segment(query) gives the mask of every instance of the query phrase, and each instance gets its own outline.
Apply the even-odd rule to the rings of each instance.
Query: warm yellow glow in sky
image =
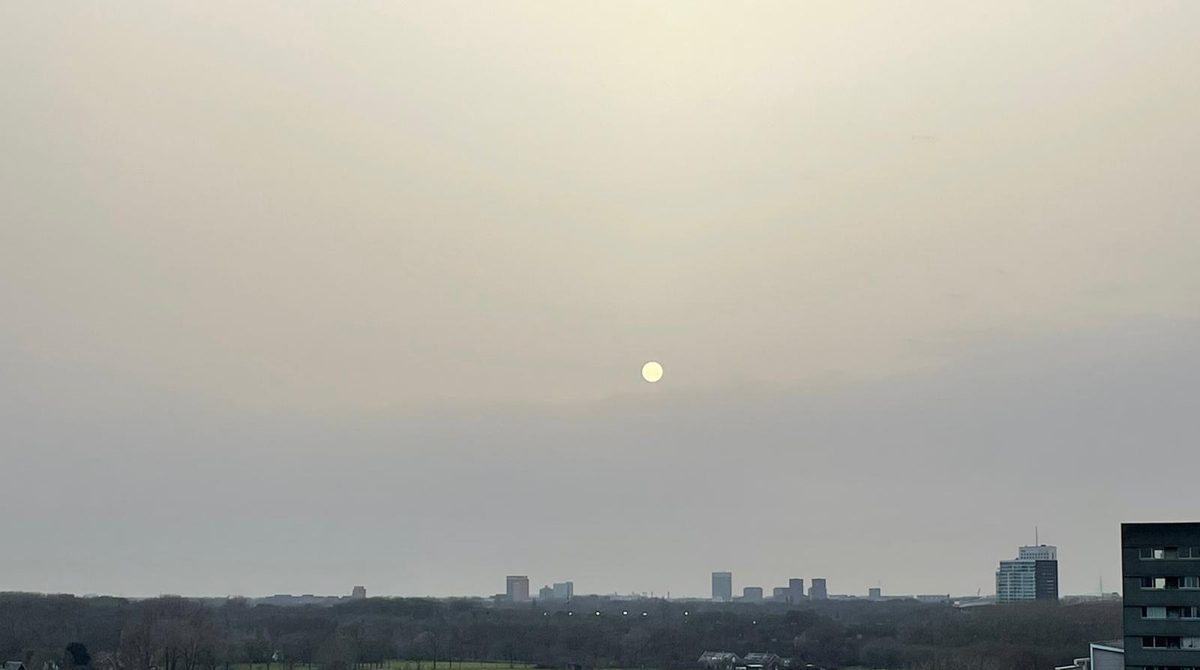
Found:
[[[0,556],[0,591],[154,594],[331,593],[364,583],[373,594],[493,594],[503,574],[576,580],[583,592],[707,593],[709,571],[732,568],[743,585],[821,574],[837,592],[970,593],[993,587],[995,561],[1040,531],[1072,557],[1064,594],[1120,581],[1117,521],[1173,517],[1194,506],[1195,470],[1139,466],[1193,461],[1200,356],[1200,0],[918,0],[910,2],[660,0],[444,2],[254,0],[47,2],[0,2],[0,511],[0,537],[22,537]],[[787,472],[788,486],[756,486],[752,496],[696,495],[697,485]],[[771,551],[754,552],[694,531],[698,524],[771,539]],[[672,364],[671,383],[643,389],[631,369],[654,355]],[[45,493],[46,481],[72,491],[113,483],[83,506]],[[228,547],[198,563],[195,546]],[[661,380],[662,366],[646,364],[644,380]],[[269,561],[240,548],[273,546]]]
[[[661,365],[653,360],[645,364],[642,369],[642,376],[645,381],[652,383],[658,382],[663,377],[663,369]]]
[[[998,337],[1038,337],[1145,317],[1172,319],[1197,315],[1200,226],[1195,225],[1200,65],[1193,29],[1198,3],[971,3],[931,0],[916,11],[906,4],[662,2],[474,4],[366,2],[353,8],[285,2],[99,5],[0,3],[0,147],[0,346],[29,360],[69,361],[73,378],[120,377],[242,408],[353,411],[432,401],[592,402],[627,392],[630,362],[656,351],[688,373],[671,384],[677,394],[763,384],[797,388],[837,380],[871,380],[934,369]]]

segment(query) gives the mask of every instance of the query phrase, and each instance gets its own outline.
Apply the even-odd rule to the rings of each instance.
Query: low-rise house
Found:
[[[729,652],[721,652],[705,651],[698,660],[700,667],[706,670],[732,670],[742,664],[741,660],[736,654]]]
[[[1125,666],[1124,659],[1124,639],[1112,641],[1096,642],[1089,644],[1089,656],[1075,659],[1072,665],[1058,666],[1054,670],[1124,670]]]
[[[748,653],[742,660],[742,665],[748,670],[778,670],[781,663],[781,659],[777,654],[760,652]]]

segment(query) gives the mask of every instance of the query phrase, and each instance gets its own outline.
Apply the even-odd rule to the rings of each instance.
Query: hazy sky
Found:
[[[1119,587],[1119,522],[1197,518],[1200,463],[1200,2],[552,2],[0,3],[0,590],[193,594],[348,593],[354,583],[387,595],[488,594],[503,590],[506,573],[530,574],[532,587],[573,578],[579,592],[649,591],[706,596],[711,570],[732,570],[736,588],[827,576],[831,592],[992,593],[996,563],[1034,535],[1058,545],[1065,593]],[[650,358],[667,370],[656,386],[638,378]]]

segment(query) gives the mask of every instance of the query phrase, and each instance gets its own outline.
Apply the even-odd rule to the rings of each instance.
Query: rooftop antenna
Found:
[[[1035,526],[1035,546],[1040,546],[1039,543],[1038,528],[1036,524]]]

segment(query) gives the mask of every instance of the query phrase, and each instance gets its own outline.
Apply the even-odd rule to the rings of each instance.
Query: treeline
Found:
[[[29,670],[39,670],[49,660],[63,668],[84,665],[90,670],[225,670],[239,664],[268,663],[280,670],[352,670],[399,658],[443,668],[458,660],[529,662],[558,669],[572,663],[591,668],[692,668],[704,650],[772,652],[820,667],[913,668],[923,670],[1041,670],[1086,655],[1088,642],[1121,637],[1120,604],[1111,602],[1062,606],[1051,604],[981,607],[963,613],[950,607],[905,601],[831,601],[794,607],[643,600],[626,602],[580,597],[570,604],[499,606],[481,600],[373,599],[347,602],[330,607],[277,607],[233,599],[214,604],[173,597],[135,601],[117,598],[80,598],[56,595],[0,594],[0,660],[24,660]]]

